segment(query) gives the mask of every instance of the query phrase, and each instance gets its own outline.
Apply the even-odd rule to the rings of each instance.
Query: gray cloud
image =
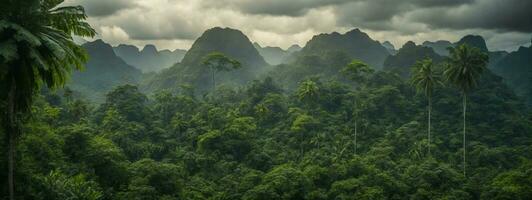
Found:
[[[203,31],[202,27],[198,27],[190,21],[185,20],[182,18],[167,17],[163,16],[159,17],[142,15],[125,15],[117,20],[120,25],[120,27],[126,31],[131,39],[140,40],[154,40],[159,39],[163,40],[180,39],[195,39]],[[174,20],[167,21],[164,19],[173,19]],[[151,12],[146,14],[149,15]]]
[[[327,6],[336,5],[340,5],[354,0],[206,0],[203,5],[207,7],[219,6],[226,7],[237,10],[247,14],[273,15],[284,16],[291,16],[293,17],[305,15],[309,10]]]
[[[83,5],[88,15],[92,17],[103,17],[112,15],[121,10],[130,8],[135,7],[135,1],[129,0],[68,0],[66,4],[77,5]]]
[[[408,14],[419,10],[436,9],[453,10],[466,5],[473,3],[473,0],[407,0],[403,1],[391,0],[361,0],[357,1],[353,1],[347,4],[341,6],[335,7],[338,17],[338,24],[342,26],[353,26],[367,28],[374,30],[394,30],[402,32],[410,32],[421,31],[421,28],[427,27],[413,21],[410,21],[404,17],[408,15]]]
[[[424,40],[457,40],[465,34],[479,34],[485,37],[491,49],[512,49],[512,45],[524,44],[531,39],[523,40],[532,33],[531,12],[525,9],[532,7],[532,0],[368,0],[66,0],[73,3],[84,5],[90,15],[89,22],[100,32],[102,39],[125,43],[129,42],[141,46],[145,43],[154,43],[177,48],[187,48],[205,30],[215,26],[230,27],[242,30],[252,40],[266,46],[276,46],[287,47],[295,43],[303,45],[315,34],[337,31],[342,32],[355,28],[360,28],[372,37],[381,41],[388,40],[398,46],[409,40],[420,42]]]
[[[472,4],[471,4],[454,9],[446,9],[438,8],[418,11],[412,14],[412,19],[421,22],[428,24],[432,27],[439,28],[447,28],[458,29],[473,28],[494,29],[507,31],[532,32],[532,1],[528,0],[507,0],[503,1],[499,0],[479,0]]]

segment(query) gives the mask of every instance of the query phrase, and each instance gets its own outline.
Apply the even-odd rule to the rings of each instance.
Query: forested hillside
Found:
[[[90,59],[86,64],[84,69],[80,71],[75,71],[72,76],[69,86],[82,94],[86,98],[96,102],[103,102],[105,94],[118,85],[127,84],[135,84],[139,82],[141,78],[141,71],[128,64],[114,53],[112,47],[108,44],[101,40],[96,40],[96,41],[83,44],[82,46],[87,52]]]
[[[181,63],[176,64],[170,68],[162,71],[156,75],[148,78],[144,82],[143,89],[150,92],[167,89],[174,91],[179,91],[183,89],[182,86],[191,86],[197,89],[201,93],[211,90],[213,79],[209,67],[203,62],[206,56],[214,52],[222,53],[231,59],[238,60],[243,67],[229,72],[223,71],[218,72],[214,78],[221,84],[235,86],[240,84],[244,84],[254,79],[267,70],[269,66],[253,45],[246,35],[244,35],[241,31],[229,28],[224,28],[216,27],[206,31],[198,38],[187,52]]]
[[[520,95],[528,100],[529,105],[532,105],[532,47],[520,47],[517,52],[513,52],[501,59],[495,66],[493,70],[505,79],[507,84],[511,87],[515,89],[516,93]]]
[[[505,4],[482,0],[482,17],[492,20],[470,28],[479,20],[473,12],[479,1],[462,4],[457,1],[402,1],[356,1],[262,1],[85,1],[83,6],[70,5],[78,1],[48,0],[0,0],[0,133],[0,200],[208,200],[403,200],[532,200],[532,46],[525,45],[512,52],[502,51],[501,43],[524,44],[508,37],[522,37],[531,28],[517,18],[494,19],[491,14],[502,15]],[[435,36],[454,37],[472,29],[487,37],[468,35],[453,43]],[[149,43],[171,48],[192,44],[188,50],[161,51]],[[515,2],[506,2],[523,19],[529,15]],[[215,27],[211,24],[239,25],[243,30]],[[141,50],[130,44],[115,45],[124,41],[134,44],[148,44]],[[352,27],[354,22],[366,27],[367,33]],[[351,31],[326,33],[316,32],[322,29]],[[261,46],[262,42],[284,47]],[[431,40],[416,45],[423,37]],[[491,30],[501,23],[510,25]],[[436,23],[423,22],[426,18]]]
[[[313,37],[305,46],[301,51],[301,54],[309,56],[313,55],[316,56],[322,56],[334,53],[344,53],[351,59],[357,59],[367,63],[376,68],[379,69],[383,66],[384,61],[389,54],[385,47],[382,46],[379,42],[372,39],[365,33],[356,28],[344,34],[341,34],[336,32],[329,34],[321,34]]]
[[[412,67],[417,61],[425,59],[430,59],[434,62],[438,63],[443,62],[444,58],[436,53],[432,48],[419,45],[417,45],[413,42],[409,41],[400,48],[395,55],[391,55],[385,60],[383,70],[387,71],[391,71],[406,79],[407,79],[411,76]]]
[[[353,198],[372,199],[528,199],[531,190],[532,117],[523,105],[498,77],[488,72],[484,74],[477,90],[471,94],[468,120],[467,177],[463,176],[461,169],[460,99],[454,89],[446,86],[436,88],[434,99],[432,153],[427,153],[425,101],[401,78],[386,72],[376,72],[368,75],[367,85],[359,90],[339,82],[310,79],[301,83],[295,92],[287,92],[269,78],[254,82],[241,89],[220,89],[201,99],[188,93],[159,92],[150,97],[140,93],[137,87],[128,85],[118,87],[108,94],[105,102],[95,107],[83,100],[47,93],[40,94],[32,112],[33,117],[23,125],[27,132],[22,136],[19,148],[21,164],[18,175],[21,193],[28,199],[49,199],[72,192],[76,195],[91,193],[104,199],[345,199]],[[358,120],[358,138],[354,138],[354,120]]]

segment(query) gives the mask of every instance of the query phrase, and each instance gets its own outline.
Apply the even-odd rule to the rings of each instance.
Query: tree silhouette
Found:
[[[462,94],[463,102],[463,174],[466,175],[466,122],[467,100],[467,95],[477,84],[478,80],[487,67],[486,67],[489,60],[488,55],[477,48],[463,44],[456,47],[449,48],[450,53],[444,74],[445,77],[448,82],[456,86]]]
[[[425,59],[423,60],[415,62],[417,63],[413,66],[413,70],[411,79],[411,83],[416,89],[418,93],[423,93],[427,97],[428,103],[427,109],[428,111],[428,153],[430,156],[431,132],[431,121],[432,99],[432,94],[435,86],[442,84],[440,77],[436,72],[434,68],[434,63],[433,65],[432,59]]]
[[[345,67],[340,71],[343,75],[356,82],[358,84],[354,87],[358,92],[361,88],[361,87],[366,85],[370,77],[375,71],[368,65],[362,61],[354,60]],[[354,116],[354,141],[353,139],[354,147],[354,153],[356,154],[357,150],[357,146],[358,124],[358,103],[356,95],[353,99],[354,107],[354,112],[353,110]]]
[[[238,69],[241,68],[241,63],[238,61],[225,56],[225,55],[219,52],[212,52],[204,57],[202,63],[202,64],[206,66],[210,69],[212,77],[212,89],[214,90],[216,87],[215,74],[216,72],[225,71],[230,71],[234,69]]]

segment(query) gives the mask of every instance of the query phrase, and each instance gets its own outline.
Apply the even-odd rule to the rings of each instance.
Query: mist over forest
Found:
[[[513,0],[506,6],[492,0],[448,1],[379,1],[262,1],[206,0],[190,1],[134,0],[85,1],[77,0],[0,0],[0,142],[0,199],[146,200],[195,199],[233,200],[278,199],[340,200],[357,199],[496,199],[528,200],[532,197],[532,28],[526,19],[532,17],[525,8],[532,5],[528,0]],[[228,15],[235,23],[225,21]]]

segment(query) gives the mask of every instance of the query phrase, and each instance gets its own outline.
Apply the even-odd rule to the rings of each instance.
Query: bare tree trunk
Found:
[[[464,178],[466,175],[466,117],[467,101],[467,97],[465,92],[463,95],[463,172]]]
[[[14,200],[15,198],[14,174],[15,162],[16,137],[17,131],[17,125],[15,108],[16,98],[16,86],[15,79],[12,79],[10,89],[8,94],[7,107],[7,112],[6,131],[8,135],[8,181],[9,199]]]

